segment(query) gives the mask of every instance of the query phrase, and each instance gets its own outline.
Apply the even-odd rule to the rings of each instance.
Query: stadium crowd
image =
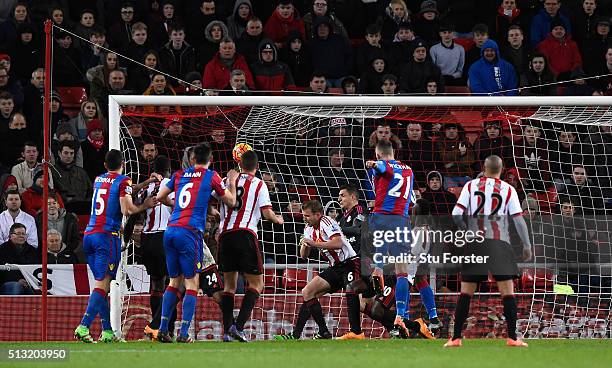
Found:
[[[89,214],[93,179],[104,170],[104,156],[108,149],[108,96],[112,94],[170,95],[233,95],[296,92],[352,94],[441,94],[448,90],[489,95],[612,95],[612,46],[609,42],[611,0],[442,0],[438,1],[368,0],[197,0],[51,0],[19,1],[0,3],[0,244],[0,264],[40,263],[41,207],[49,206],[48,263],[72,263],[82,261],[78,217]],[[604,215],[611,205],[612,129],[604,125],[582,130],[538,122],[524,123],[514,146],[508,137],[507,123],[493,117],[485,119],[479,136],[468,139],[461,119],[443,125],[403,121],[374,121],[364,126],[344,119],[329,122],[329,128],[278,138],[262,155],[282,153],[288,162],[276,162],[263,175],[277,213],[284,215],[285,225],[264,224],[263,244],[267,262],[294,263],[298,255],[277,244],[296,243],[295,234],[302,232],[301,197],[288,186],[314,187],[325,203],[336,199],[339,186],[358,181],[366,199],[369,191],[361,157],[373,157],[373,148],[379,140],[391,140],[400,157],[415,169],[415,185],[432,204],[436,215],[449,215],[456,197],[453,189],[479,175],[484,158],[494,153],[503,158],[508,169],[504,178],[516,187],[526,210],[533,211],[543,234],[563,239],[556,231],[573,216]],[[181,167],[185,148],[194,142],[188,124],[179,118],[165,120],[156,140],[137,119],[129,120],[127,127],[140,155],[140,176],[131,179],[142,183],[154,170],[155,159],[162,154],[170,159],[173,170]],[[43,204],[41,167],[43,132],[44,38],[43,21],[48,18],[65,32],[54,28],[51,108],[50,199]],[[223,174],[230,169],[233,143],[224,127],[212,127],[207,139],[222,158],[212,165]],[[1,293],[27,293],[28,286],[17,272],[0,272]],[[560,246],[572,250],[584,243],[591,247],[610,242],[600,232],[582,231],[574,246]],[[65,108],[61,102],[68,97],[67,90],[84,91],[79,108]],[[214,249],[214,221],[210,220],[208,243]],[[543,251],[537,255],[576,260],[579,256],[547,254]],[[302,182],[292,182],[286,174],[293,172]],[[571,223],[586,230],[590,222]],[[543,221],[540,212],[555,214]],[[271,234],[283,234],[280,243]],[[612,254],[600,248],[596,254]]]

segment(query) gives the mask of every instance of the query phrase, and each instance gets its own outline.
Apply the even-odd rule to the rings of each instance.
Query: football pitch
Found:
[[[203,342],[191,344],[165,344],[145,342],[133,342],[113,344],[53,343],[0,343],[0,367],[107,367],[111,368],[160,367],[266,367],[270,368],[311,367],[347,368],[366,367],[370,368],[387,367],[467,367],[471,368],[486,367],[545,367],[549,368],[610,367],[612,363],[612,340],[529,340],[530,347],[526,349],[505,347],[505,340],[482,339],[478,340],[465,340],[462,349],[442,349],[443,340],[375,340],[353,341],[263,341],[244,344],[237,343]],[[8,349],[67,349],[68,355],[66,360],[59,362],[16,361],[7,359]]]

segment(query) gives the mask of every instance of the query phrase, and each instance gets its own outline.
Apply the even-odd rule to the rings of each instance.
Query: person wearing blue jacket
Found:
[[[568,34],[572,34],[571,25],[569,18],[562,14],[560,10],[561,4],[561,0],[544,0],[544,8],[539,11],[532,19],[530,35],[531,45],[535,48],[541,41],[545,39],[550,32],[551,23],[553,19],[557,18],[563,23]]]
[[[514,96],[518,94],[517,89],[518,83],[516,73],[513,66],[508,62],[500,57],[499,49],[496,42],[489,39],[483,45],[481,49],[481,58],[472,65],[469,70],[469,78],[468,82],[471,92],[475,94],[488,94]],[[502,93],[499,91],[508,91]]]

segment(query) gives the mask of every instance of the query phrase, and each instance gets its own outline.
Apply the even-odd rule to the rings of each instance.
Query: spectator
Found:
[[[478,164],[479,163],[484,163],[486,158],[492,155],[497,155],[504,161],[504,167],[513,167],[512,148],[512,141],[507,137],[503,135],[501,120],[488,120],[483,123],[484,130],[480,137],[476,141],[474,147]]]
[[[33,217],[37,216],[38,212],[42,210],[43,202],[43,170],[38,170],[35,175],[32,186],[25,191],[21,196],[22,200],[22,204],[21,206],[22,210],[28,214]],[[60,207],[64,207],[63,201],[58,196],[58,204]],[[49,188],[49,195],[55,196],[53,189]]]
[[[53,165],[60,159],[57,155],[57,151],[61,142],[68,141],[74,143],[75,147],[79,146],[79,142],[77,134],[75,131],[73,126],[69,123],[61,123],[57,128],[53,137],[51,141],[50,154],[49,156]],[[83,167],[83,156],[82,151],[79,147],[75,154],[75,162],[78,167]]]
[[[421,3],[420,10],[417,18],[414,22],[414,26],[415,32],[419,37],[425,41],[427,45],[431,46],[437,43],[440,39],[439,33],[440,31],[440,26],[439,13],[437,7],[437,2],[432,0],[426,0]]]
[[[46,9],[49,9],[49,17],[52,21],[55,26],[61,27],[66,29],[71,28],[71,21],[65,17],[63,8],[59,5],[56,5]]]
[[[10,236],[0,247],[0,264],[39,264],[40,260],[36,248],[27,242],[26,231],[26,227],[20,223],[15,223],[11,225],[9,230]],[[32,295],[33,291],[28,283],[23,277],[20,271],[16,270],[14,271],[8,271],[0,273],[0,295]]]
[[[157,70],[160,70],[158,63],[159,58],[158,53],[154,50],[150,50],[145,53],[144,58],[140,61],[145,65],[144,67],[139,65],[134,71],[130,73],[130,86],[136,94],[143,94],[146,89],[150,87],[152,79],[154,74],[158,73]]]
[[[275,43],[278,49],[282,49],[285,45],[287,38],[292,31],[298,31],[300,34],[302,39],[306,39],[304,24],[303,20],[299,18],[297,12],[294,7],[293,0],[280,0],[278,5],[272,15],[265,24],[264,31],[267,37],[271,38]]]
[[[80,214],[88,214],[90,210],[92,191],[92,183],[86,171],[76,165],[74,160],[75,150],[78,146],[74,142],[66,141],[60,141],[57,151],[59,158],[55,166],[56,170],[53,171],[54,182],[56,183],[57,190],[64,200],[67,210]]]
[[[349,69],[352,64],[352,54],[350,46],[341,36],[331,33],[332,27],[333,26],[329,18],[325,17],[319,17],[315,19],[314,27],[317,33],[316,37],[310,43],[312,54],[312,62],[313,68],[323,71],[326,76],[329,87],[340,87],[341,80],[344,76],[348,75]]]
[[[176,24],[169,28],[170,40],[159,52],[159,63],[165,71],[174,77],[170,79],[170,83],[174,86],[178,86],[178,80],[175,78],[183,79],[187,73],[195,70],[196,66],[196,57],[194,48],[191,45],[184,41],[185,36],[184,27]]]
[[[265,91],[276,91],[295,90],[295,85],[291,71],[288,65],[278,60],[278,52],[274,44],[271,40],[264,40],[260,46],[259,51],[260,58],[259,61],[251,65],[251,69],[255,82],[255,89]]]
[[[590,179],[587,174],[585,167],[581,165],[575,165],[572,170],[571,177],[567,179],[564,194],[567,194],[575,205],[577,213],[583,215],[600,215],[605,214],[604,201],[602,194],[601,189],[594,184]]]
[[[85,74],[82,68],[81,58],[78,50],[73,43],[73,40],[71,35],[63,31],[55,32],[54,33],[55,40],[53,58],[53,72],[54,84],[62,86],[83,86]]]
[[[4,92],[8,92],[12,95],[14,104],[16,109],[20,110],[24,101],[24,97],[23,88],[18,80],[12,80],[10,75],[9,70],[2,66],[0,66],[0,93]]]
[[[253,17],[247,22],[246,29],[236,41],[236,45],[238,53],[243,55],[249,65],[253,64],[259,60],[259,46],[264,39],[263,28],[263,24],[259,18]],[[215,50],[215,52],[218,48],[218,45]],[[281,56],[283,51],[281,50]],[[283,61],[288,62],[285,59]]]
[[[532,124],[523,126],[523,138],[515,142],[514,147],[514,155],[516,166],[519,170],[519,174],[526,192],[539,191],[545,191],[550,181],[550,170],[548,158],[548,151],[546,141],[540,138],[541,134],[540,128]]]
[[[0,4],[0,23],[4,23],[6,20],[10,18],[10,15],[17,2],[17,0],[7,0],[9,1],[5,1]]]
[[[593,148],[595,160],[595,177],[598,179],[597,184],[603,188],[605,198],[612,198],[612,127],[607,125],[602,125],[598,126],[592,126],[590,129],[589,140]]]
[[[249,95],[251,94],[246,83],[246,77],[245,72],[240,69],[234,69],[230,75],[230,80],[229,85],[227,90],[221,92],[220,95]]]
[[[91,121],[95,119],[97,120],[101,118],[101,116],[96,101],[91,99],[87,99],[81,103],[80,111],[77,116],[69,120],[69,122],[74,128],[73,132],[77,136],[79,141],[83,141],[87,139],[88,126]]]
[[[56,130],[60,124],[65,123],[69,121],[68,115],[64,113],[62,105],[61,96],[55,91],[51,91],[51,101],[50,105],[51,109],[51,116],[50,127],[51,131],[56,131]]]
[[[488,94],[513,96],[517,95],[517,90],[518,85],[516,73],[512,65],[499,56],[499,50],[497,44],[492,40],[487,40],[482,47],[482,56],[480,60],[475,63],[470,67],[468,85],[472,92],[478,94]]]
[[[608,45],[610,40],[610,21],[605,18],[599,18],[596,23],[594,32],[591,33],[589,38],[580,43],[576,41],[579,46],[583,62],[585,72],[590,76],[598,75],[598,71],[602,69],[602,61],[605,60],[605,56],[608,49]],[[585,2],[590,1],[594,1],[592,0],[586,0]]]
[[[21,154],[23,143],[30,140],[28,132],[27,125],[25,118],[22,113],[14,113],[11,117],[8,131],[3,135],[0,150],[2,154],[2,163],[10,167],[11,167],[19,162],[21,158]]]
[[[6,197],[7,192],[12,191],[18,191],[17,181],[15,177],[12,175],[6,173],[1,175],[0,176],[0,212],[7,210],[6,203]]]
[[[406,56],[411,54],[413,50],[413,42],[415,39],[415,35],[409,22],[403,22],[398,25],[398,30],[393,39],[391,44],[387,46],[387,51],[389,58],[391,70],[397,71],[406,60]]]
[[[310,92],[322,94],[323,93],[328,93],[327,88],[326,77],[324,73],[318,70],[314,70],[311,74],[309,81],[309,87],[304,92]]]
[[[544,0],[544,9],[541,9],[539,13],[532,19],[530,36],[531,38],[531,43],[532,47],[538,46],[547,36],[552,28],[551,25],[554,20],[561,23],[568,34],[572,33],[570,22],[568,18],[560,12],[561,0]]]
[[[232,15],[229,16],[226,21],[227,28],[229,32],[228,36],[234,40],[239,39],[246,29],[248,22],[253,16],[252,6],[250,0],[236,0],[234,4],[234,9]]]
[[[529,96],[533,95],[540,96],[553,96],[557,95],[556,77],[550,70],[545,56],[539,53],[535,53],[531,57],[528,70],[521,75],[520,84],[521,89],[520,92],[521,95]]]
[[[223,39],[219,45],[219,51],[214,57],[206,66],[204,70],[203,85],[205,89],[225,89],[229,84],[230,74],[233,69],[240,69],[245,72],[247,85],[250,89],[254,87],[254,82],[252,76],[245,59],[242,55],[236,53],[235,43],[230,39]]]
[[[571,72],[568,79],[573,81],[566,87],[565,92],[565,96],[599,96],[603,95],[601,91],[597,90],[594,86],[589,85],[584,78],[587,77],[585,73],[581,68],[577,68]],[[597,82],[595,85],[597,86]]]
[[[134,7],[130,2],[126,2],[121,5],[120,12],[120,20],[109,27],[109,45],[116,50],[126,50],[132,38],[132,27],[135,22],[134,14],[135,15]]]
[[[432,171],[427,174],[427,186],[424,192],[421,193],[421,197],[430,203],[430,215],[437,216],[446,216],[451,215],[453,209],[458,198],[452,193],[445,189],[443,175],[437,171]]]
[[[317,37],[317,33],[314,24],[317,17],[327,17],[330,19],[332,26],[332,32],[348,41],[348,34],[341,20],[330,10],[328,0],[314,0],[312,6],[312,11],[305,14],[303,18],[305,33],[308,42],[309,41]]]
[[[160,96],[164,95],[168,96],[172,96],[176,95],[175,90],[171,86],[167,84],[165,74],[158,72],[154,72],[152,78],[150,86],[145,91],[142,95],[155,95]]]
[[[356,94],[357,92],[358,81],[356,77],[352,76],[348,76],[344,78],[343,79],[341,83],[342,93],[351,95],[352,94]]]
[[[87,70],[86,75],[87,79],[90,83],[90,95],[95,96],[102,94],[109,86],[109,74],[114,70],[120,70],[127,74],[127,70],[124,68],[119,66],[117,54],[112,52],[105,52],[101,54],[102,58],[102,64]]]
[[[557,133],[558,137],[550,146],[550,152],[549,157],[551,173],[552,177],[556,184],[558,191],[563,190],[563,183],[569,180],[572,172],[572,168],[577,165],[584,165],[591,168],[594,163],[592,145],[582,143],[579,138],[579,134],[575,131],[565,129]]]
[[[572,71],[582,66],[582,59],[577,45],[566,32],[565,27],[562,21],[556,19],[551,22],[551,33],[538,45],[537,49],[546,56],[551,70],[556,76],[558,80],[567,80]]]
[[[178,117],[174,117],[171,119],[167,119],[163,125],[164,129],[161,134],[161,144],[156,146],[165,148],[165,156],[170,160],[172,171],[178,170],[181,168],[182,156],[185,149],[193,144],[190,136],[184,132],[183,121]]]
[[[528,12],[525,12],[517,7],[517,0],[503,0],[497,10],[495,31],[493,37],[498,43],[503,43],[503,38],[507,36],[510,27],[515,26],[519,27],[522,30],[528,30],[529,22],[530,20]],[[528,5],[523,2],[523,6]]]
[[[18,1],[15,5],[9,16],[5,22],[0,25],[0,45],[5,45],[10,43],[18,39],[18,30],[19,25],[26,23],[30,23],[30,19],[28,13],[28,5],[26,1]]]
[[[43,107],[41,101],[42,101],[44,84],[44,68],[39,68],[32,71],[30,82],[24,88],[24,99],[23,110],[28,126],[29,133],[36,142],[40,141],[42,144],[43,118]]]
[[[465,60],[465,64],[463,70],[465,79],[467,79],[469,70],[472,65],[476,62],[480,60],[482,56],[482,48],[485,42],[489,40],[488,25],[480,23],[475,25],[472,30],[474,45],[466,49]]]
[[[6,203],[7,209],[0,214],[0,242],[4,242],[8,241],[12,231],[11,228],[16,223],[23,224],[26,230],[25,233],[28,244],[36,248],[38,247],[38,243],[37,232],[34,218],[30,215],[20,209],[22,202],[19,192],[15,191],[8,191],[6,194]]]
[[[433,63],[440,69],[445,85],[449,85],[456,86],[465,84],[465,80],[462,78],[465,61],[465,51],[463,46],[457,44],[453,41],[454,33],[454,26],[450,24],[444,23],[440,25],[439,32],[440,42],[431,47],[430,53]]]
[[[97,26],[93,28],[89,39],[90,43],[83,44],[79,49],[82,67],[82,70],[88,71],[92,68],[104,63],[104,58],[107,53],[103,48],[109,49],[111,47],[107,44],[105,30],[102,28]],[[86,75],[89,81],[92,82],[88,75]]]
[[[518,168],[512,167],[506,170],[502,180],[506,180],[505,181],[516,189],[517,195],[521,202],[526,199],[529,200],[534,200],[534,197],[527,197],[523,187]],[[535,208],[534,205],[530,204],[530,209],[532,210]],[[540,203],[536,200],[535,200],[536,204]],[[539,213],[539,208],[535,211]]]
[[[292,32],[287,39],[287,46],[280,50],[280,56],[282,61],[286,63],[289,67],[293,76],[295,85],[302,88],[308,86],[312,72],[312,58],[309,51],[303,41],[299,32]]]
[[[208,141],[212,151],[215,152],[216,162],[213,162],[212,166],[216,171],[222,175],[225,175],[228,171],[234,167],[234,163],[232,161],[232,154],[233,144],[231,140],[227,137],[227,133],[225,129],[221,127],[213,127]]]
[[[444,136],[437,140],[435,145],[436,149],[440,156],[440,160],[444,167],[444,174],[447,187],[460,187],[473,178],[473,167],[475,155],[470,143],[465,137],[463,133],[459,133],[459,125],[456,123],[448,123],[443,126]]]
[[[194,10],[185,12],[186,30],[187,40],[194,45],[200,45],[205,41],[205,37],[209,34],[205,30],[212,21],[217,21],[221,20],[216,11],[216,5],[214,0],[197,0],[190,3],[198,3],[198,9],[192,9]],[[229,36],[226,31],[223,36]]]
[[[202,87],[202,77],[201,73],[194,71],[195,72],[188,73],[185,78],[186,83],[185,86],[185,95],[193,95],[204,96],[204,91]]]
[[[85,140],[81,142],[81,149],[83,156],[83,168],[89,176],[89,177],[93,182],[97,176],[105,172],[105,168],[104,164],[105,156],[109,149],[108,146],[108,142],[105,138],[100,119],[93,119],[87,127],[87,136]]]
[[[573,28],[572,37],[578,45],[583,46],[588,39],[594,34],[598,25],[598,18],[596,13],[597,7],[597,0],[582,0],[582,7],[577,12],[573,14]],[[586,54],[582,54],[586,57]]]
[[[142,149],[144,144],[143,135],[143,129],[142,125],[140,121],[136,119],[130,119],[126,124],[128,131],[129,135],[135,146],[138,150]],[[142,182],[141,180],[136,182]]]
[[[431,78],[433,78],[441,84],[441,73],[440,68],[433,63],[427,54],[427,47],[424,41],[420,40],[415,40],[411,60],[403,65],[400,72],[400,91],[408,93],[424,93],[427,89],[427,81]]]
[[[394,38],[399,29],[399,25],[402,23],[410,23],[410,13],[404,1],[402,0],[392,0],[389,4],[385,9],[385,14],[383,15],[382,32],[382,36],[383,40],[387,42],[391,42]]]
[[[11,174],[16,178],[18,187],[19,193],[23,193],[28,188],[32,185],[35,172],[41,164],[37,162],[39,152],[35,143],[30,141],[24,143],[21,155],[24,160],[23,162],[12,167]],[[51,174],[49,172],[50,180],[49,184],[52,189],[54,186],[51,178]]]
[[[528,71],[529,63],[534,50],[531,47],[525,43],[522,29],[517,25],[513,25],[509,27],[507,34],[507,43],[501,48],[501,56],[506,60],[512,64],[517,74],[517,77],[520,78],[520,75]]]
[[[409,163],[414,173],[414,179],[415,187],[427,187],[426,174],[436,169],[438,159],[435,154],[433,141],[426,133],[423,128],[423,124],[418,122],[410,122],[406,128],[407,138],[407,143],[404,149],[400,153],[401,161]]]
[[[393,95],[397,94],[397,78],[395,75],[391,74],[386,74],[382,76],[382,83],[381,88],[383,96],[384,95]]]
[[[28,84],[32,71],[34,70],[42,64],[42,56],[39,48],[39,44],[35,38],[35,30],[32,24],[27,23],[19,25],[18,29],[18,39],[12,43],[7,45],[6,51],[10,57],[8,60],[10,64],[10,58],[19,61],[13,65],[11,72],[14,80],[17,80],[22,86]]]
[[[92,33],[95,29],[96,23],[96,18],[93,11],[89,9],[85,9],[80,12],[79,22],[75,26],[73,31],[77,35],[85,39],[90,39]],[[78,47],[82,46],[82,42],[77,39],[73,40],[75,45]],[[103,22],[99,25],[102,26]]]
[[[126,84],[126,75],[124,71],[120,69],[110,71],[108,78],[108,83],[106,89],[99,92],[95,95],[93,93],[90,97],[94,99],[98,104],[98,106],[108,106],[108,96],[113,94],[120,95],[132,94],[132,91],[125,88]],[[103,116],[107,117],[108,111],[107,113],[106,109],[101,111]]]
[[[381,120],[376,123],[376,130],[371,133],[369,137],[368,144],[365,155],[367,159],[376,157],[375,152],[375,148],[379,141],[389,141],[392,143],[394,151],[400,151],[402,148],[402,143],[399,137],[391,131],[390,123],[386,120]]]
[[[159,155],[158,150],[154,142],[144,142],[141,150],[140,151],[141,158],[139,161],[139,168],[138,172],[139,176],[136,182],[141,183],[150,178],[151,174],[154,172],[154,168],[155,160]]]
[[[149,40],[148,26],[141,22],[136,22],[131,27],[131,38],[126,48],[121,51],[129,58],[141,62],[145,59],[145,55],[152,49]],[[128,75],[133,75],[141,67],[135,63],[130,62],[128,66]]]
[[[381,94],[382,78],[384,75],[389,73],[387,62],[381,50],[378,54],[372,54],[368,69],[360,76],[358,93],[363,94]]]
[[[75,255],[69,250],[67,246],[63,241],[62,235],[58,231],[54,229],[50,229],[47,233],[47,260],[48,264],[74,264],[78,263]]]
[[[321,202],[325,204],[336,199],[337,194],[341,186],[350,184],[360,189],[360,181],[356,171],[351,165],[350,160],[341,149],[331,149],[327,162],[323,162],[320,174],[315,176],[315,181]]]
[[[86,11],[95,16],[100,24],[105,24],[104,13],[104,0],[87,0],[73,1],[71,0],[67,1],[61,0],[64,5],[65,13],[66,17],[74,22],[78,22],[81,17],[81,14]]]
[[[6,92],[0,92],[0,133],[3,135],[0,138],[1,142],[5,140],[4,136],[8,131],[10,122],[13,114],[14,114],[15,108],[13,97],[10,93]]]
[[[383,52],[382,46],[380,42],[381,38],[381,31],[379,23],[375,23],[370,25],[366,28],[365,43],[361,44],[356,50],[355,55],[355,67],[359,74],[365,73],[371,69],[371,65],[372,57],[377,56],[382,56]],[[386,66],[390,68],[390,65]]]
[[[176,15],[174,3],[171,1],[166,1],[163,5],[156,21],[151,24],[151,41],[152,47],[159,48],[169,42],[169,30],[176,24],[180,23],[180,19]],[[198,30],[197,36],[200,35],[201,30]],[[189,34],[191,32],[185,32]]]

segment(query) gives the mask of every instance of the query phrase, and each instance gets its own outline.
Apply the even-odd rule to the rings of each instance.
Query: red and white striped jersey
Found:
[[[453,215],[457,215],[466,214],[471,217],[468,221],[470,229],[484,231],[484,237],[487,239],[495,239],[509,242],[508,223],[508,217],[513,216],[522,215],[522,209],[515,188],[500,179],[483,177],[478,179],[474,179],[465,184],[453,211]]]
[[[172,207],[159,203],[154,207],[146,210],[146,215],[143,229],[143,233],[154,233],[164,231],[166,230],[168,222],[172,212]],[[171,179],[165,178],[159,183],[150,183],[148,187],[145,190],[145,198],[152,196],[156,196],[160,186],[166,185],[166,183]],[[173,200],[174,197],[174,191],[168,197]]]
[[[355,257],[356,253],[346,238],[337,222],[328,216],[322,216],[318,228],[308,225],[304,228],[304,238],[320,242],[326,242],[340,235],[343,244],[341,249],[331,250],[319,249],[327,258],[331,266],[332,266],[345,261],[350,258]]]
[[[221,233],[234,230],[249,230],[256,234],[261,217],[261,211],[267,208],[272,208],[271,202],[267,186],[261,179],[249,174],[241,173],[237,179],[236,190],[236,204],[232,209],[224,204],[221,207],[221,221],[220,225]],[[224,183],[227,179],[228,178],[224,178]]]

